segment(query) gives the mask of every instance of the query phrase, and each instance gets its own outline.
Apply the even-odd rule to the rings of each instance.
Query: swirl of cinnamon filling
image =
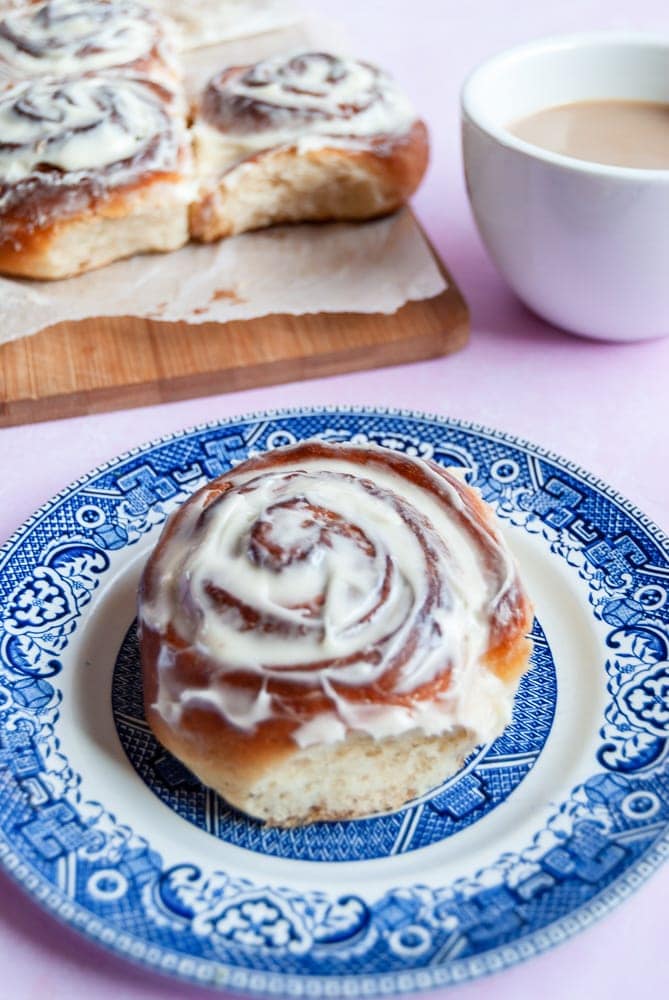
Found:
[[[159,87],[124,78],[93,76],[61,82],[52,80],[27,81],[0,92],[0,210],[3,214],[0,231],[7,233],[14,224],[20,228],[43,225],[52,211],[75,211],[114,188],[132,183],[151,174],[168,174],[178,170],[181,140],[176,122],[170,115],[166,97]]]
[[[370,64],[321,52],[303,52],[289,56],[276,56],[247,67],[231,67],[214,77],[207,86],[202,101],[202,115],[207,124],[226,134],[234,135],[273,134],[268,146],[290,141],[297,131],[301,137],[310,134],[361,139],[407,133],[417,117],[407,97],[390,77]]]
[[[8,14],[0,22],[0,72],[7,77],[17,80],[49,75],[56,76],[81,75],[115,67],[132,67],[138,70],[144,69],[151,57],[164,56],[164,30],[151,10],[134,0],[49,0]]]
[[[252,459],[202,489],[171,519],[145,571],[140,594],[140,620],[145,669],[156,667],[154,708],[172,725],[193,706],[216,712],[230,724],[244,730],[278,721],[299,742],[308,741],[314,725],[338,734],[353,728],[380,736],[417,727],[433,733],[474,722],[458,715],[467,688],[484,674],[503,690],[505,650],[527,629],[531,615],[512,560],[485,507],[474,492],[440,467],[380,449],[309,442]],[[480,724],[482,738],[498,724],[492,719]]]

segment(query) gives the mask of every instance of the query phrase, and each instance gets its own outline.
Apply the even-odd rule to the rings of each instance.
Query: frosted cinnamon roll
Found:
[[[64,81],[38,80],[19,83],[0,93],[0,272],[52,279],[74,274],[137,252],[175,249],[187,240],[187,203],[191,193],[190,163],[184,125],[174,110],[170,94],[156,85],[122,77],[99,75]]]
[[[166,84],[175,84],[179,77],[169,30],[150,8],[135,0],[48,0],[5,13],[0,22],[0,78],[14,82],[40,77],[66,78],[116,69],[141,77],[145,76]]]
[[[190,215],[193,236],[204,241],[276,223],[344,219],[366,219],[389,213],[404,203],[417,187],[427,166],[428,146],[426,126],[417,117],[406,94],[384,72],[369,64],[320,52],[305,52],[288,56],[276,56],[252,66],[227,68],[210,81],[199,102],[193,136],[201,194]]]
[[[202,780],[240,810],[273,824],[288,825],[356,816],[396,808],[442,782],[477,744],[496,738],[509,721],[518,680],[529,664],[532,611],[512,558],[489,509],[472,489],[438,466],[382,449],[309,442],[251,459],[201,489],[170,519],[145,569],[140,589],[139,617],[146,716],[157,738]]]

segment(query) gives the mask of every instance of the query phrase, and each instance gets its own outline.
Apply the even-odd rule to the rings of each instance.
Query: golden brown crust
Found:
[[[128,250],[123,252],[123,223],[156,215],[156,209],[162,204],[169,206],[170,189],[181,184],[182,176],[174,173],[148,173],[134,182],[90,198],[84,210],[59,216],[54,210],[55,220],[46,225],[23,224],[19,212],[0,220],[0,273],[16,276],[49,280],[77,275],[94,267],[102,266],[111,260],[141,251],[134,234],[127,230]],[[187,240],[186,226],[181,240],[172,235],[176,231],[171,226],[167,239],[147,228],[145,232],[144,249],[162,249],[161,242],[166,242],[165,250],[175,249]],[[90,257],[76,252],[89,237],[93,245]],[[173,210],[185,217],[186,209],[180,194]],[[102,243],[106,238],[115,240],[109,247],[110,256],[106,260]],[[69,242],[74,242],[73,253],[69,251]]]
[[[326,146],[301,152],[294,146],[264,150],[223,174],[215,188],[206,188],[190,210],[191,236],[199,241],[208,242],[244,231],[284,223],[370,220],[389,214],[404,205],[420,184],[428,165],[429,147],[427,127],[423,121],[416,120],[406,135],[374,137],[365,148],[356,147]],[[240,218],[238,208],[252,192],[254,199],[259,186],[258,206]],[[276,197],[281,185],[285,186],[285,197]],[[266,206],[262,203],[268,196],[271,200]],[[304,180],[299,176],[304,169]]]
[[[526,670],[532,651],[532,641],[525,636],[531,631],[534,617],[534,609],[524,588],[518,585],[515,595],[515,612],[506,629],[498,629],[494,631],[491,640],[491,645],[484,659],[486,666],[504,682],[508,683],[517,681]],[[494,515],[489,505],[485,503],[476,491],[469,489],[469,501],[478,514],[481,521],[486,523],[495,531]],[[433,466],[441,471],[440,466]]]

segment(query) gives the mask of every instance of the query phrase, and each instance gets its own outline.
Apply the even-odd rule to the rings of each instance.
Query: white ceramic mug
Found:
[[[479,231],[494,261],[513,289],[529,307],[553,323],[574,333],[610,340],[635,340],[669,335],[669,170],[640,169],[591,163],[544,150],[513,136],[507,126],[546,107],[582,100],[619,98],[669,102],[669,41],[648,35],[616,32],[548,38],[509,50],[485,62],[468,77],[462,91],[463,153],[468,192]]]

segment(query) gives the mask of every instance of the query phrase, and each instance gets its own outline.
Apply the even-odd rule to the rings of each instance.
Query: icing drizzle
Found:
[[[203,112],[206,119],[222,131],[237,133],[297,125],[316,131],[353,136],[367,136],[405,131],[416,117],[407,97],[390,77],[370,64],[321,52],[303,52],[289,56],[276,56],[249,67],[233,67],[224,71],[210,81],[203,99]]]
[[[164,46],[164,31],[157,19],[149,9],[134,0],[49,0],[44,3],[6,14],[0,25],[0,71],[11,78],[22,79],[49,75],[58,76],[79,75],[115,67],[129,66],[146,59]]]
[[[63,82],[48,80],[20,83],[0,93],[0,183],[15,184],[34,175],[49,176],[63,183],[76,184],[84,174],[105,169],[113,175],[108,182],[121,183],[140,166],[144,169],[168,170],[175,168],[177,147],[173,124],[160,94],[155,88],[130,79],[92,76]]]
[[[483,663],[487,651],[523,626],[528,608],[507,548],[461,483],[441,469],[380,449],[332,446],[311,442],[254,459],[204,488],[172,519],[145,572],[140,603],[141,629],[163,637],[158,666],[157,710],[170,722],[176,722],[187,706],[209,706],[243,730],[269,719],[292,720],[297,743],[340,738],[349,728],[379,736],[415,728],[440,733],[459,725],[476,730],[483,739],[499,729],[514,695]],[[190,680],[184,685],[179,662]]]
[[[409,99],[390,77],[370,64],[319,52],[301,52],[288,56],[276,56],[249,67],[233,67],[225,70],[210,81],[202,97],[199,122],[195,128],[196,143],[205,173],[209,159],[219,168],[227,169],[260,151],[276,147],[296,145],[303,149],[327,145],[382,150],[386,141],[407,135],[417,118]]]

